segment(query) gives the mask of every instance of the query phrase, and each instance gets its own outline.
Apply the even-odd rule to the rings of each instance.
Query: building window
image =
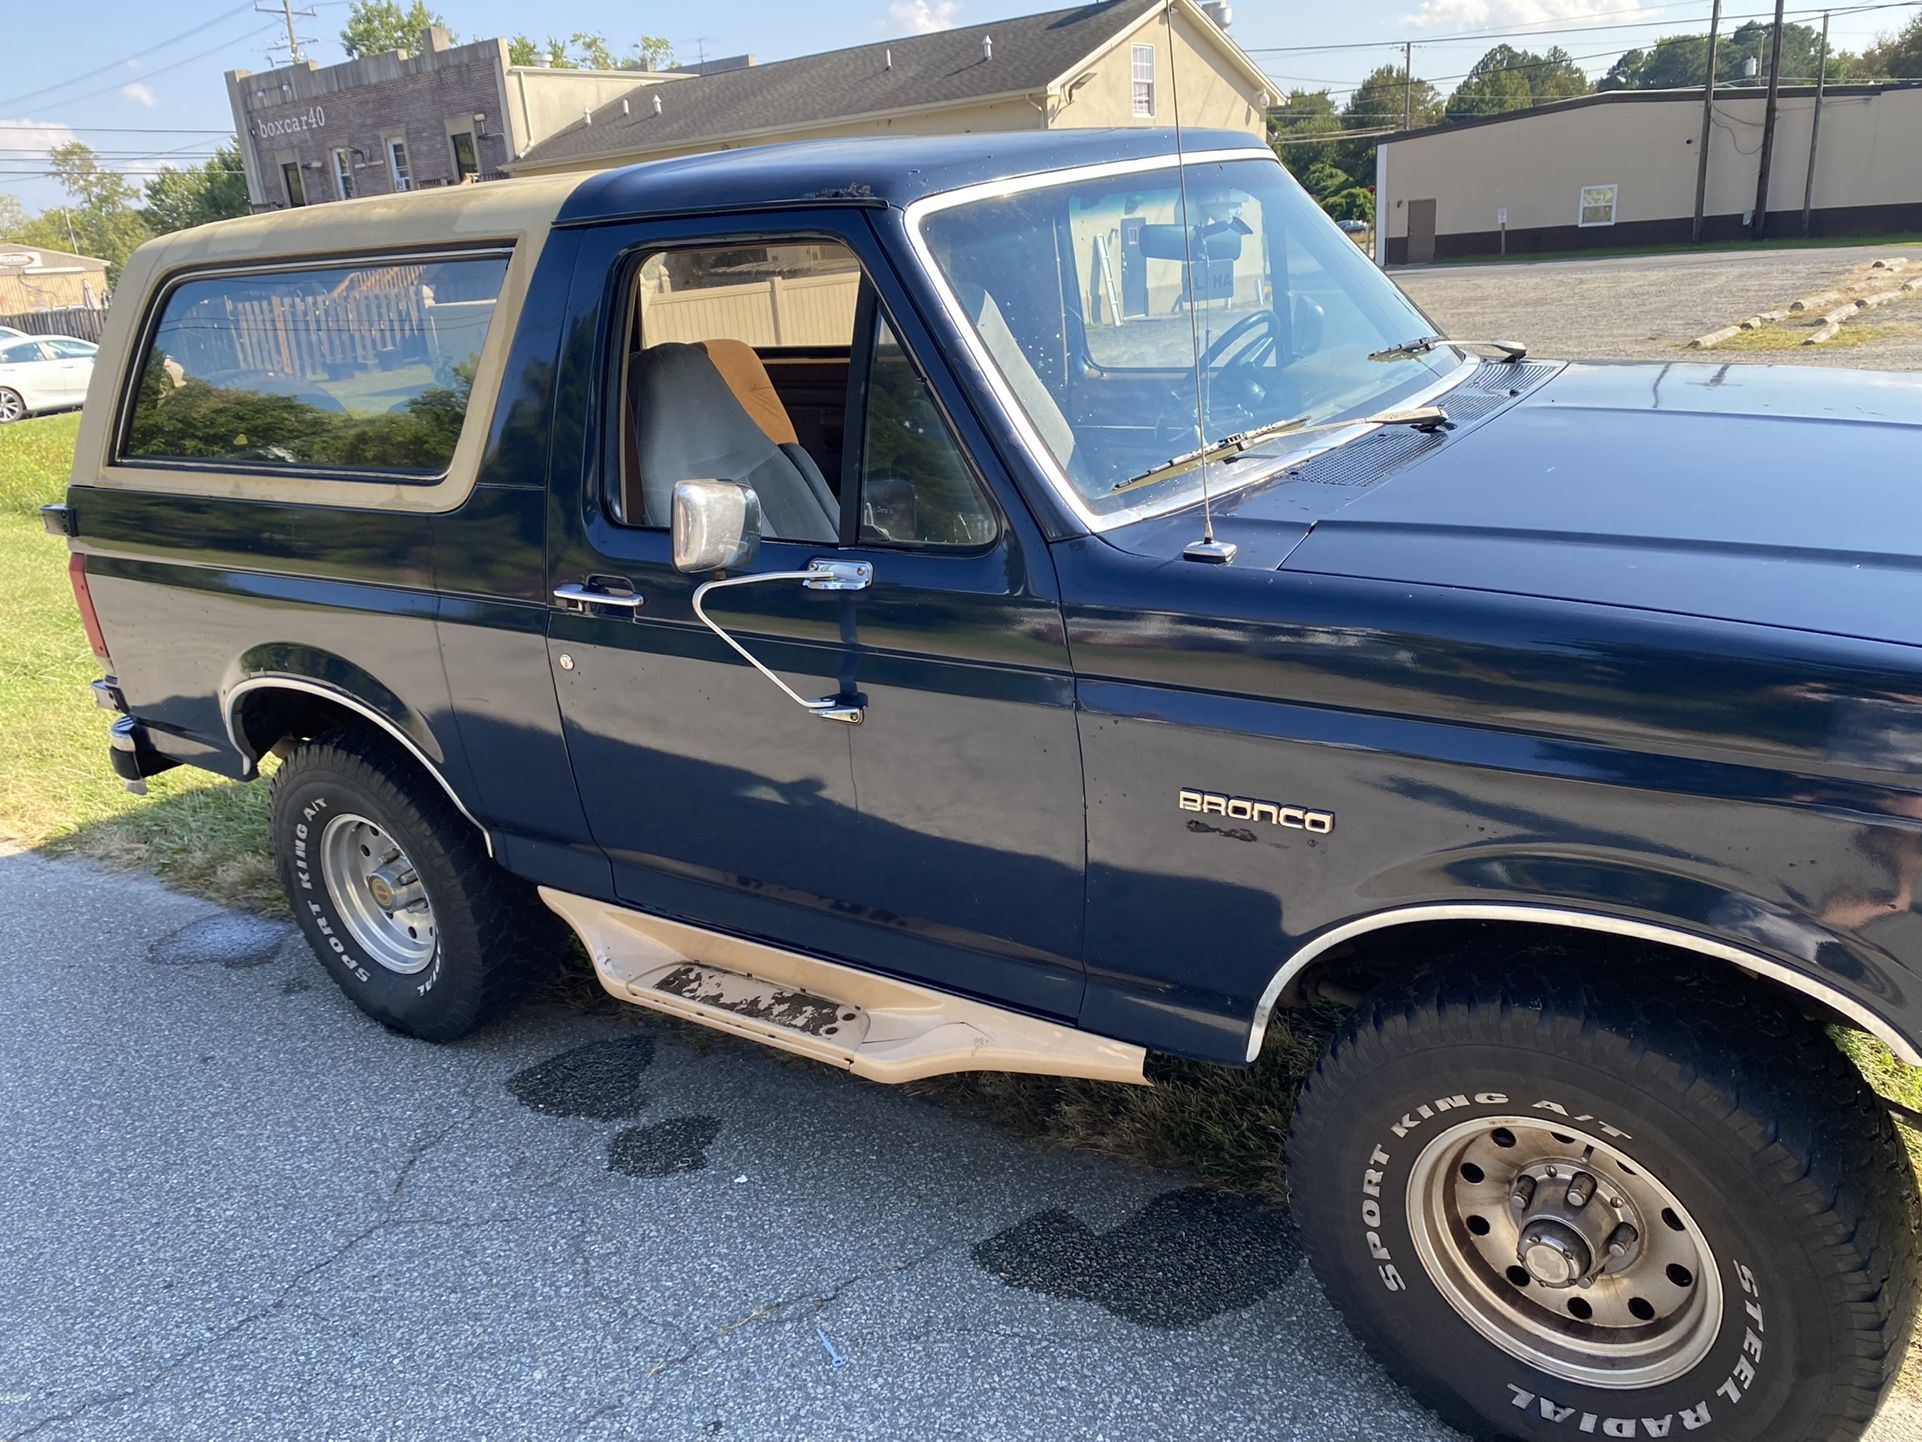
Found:
[[[337,148],[332,150],[330,158],[339,198],[345,200],[354,198],[355,192],[350,153],[347,149]]]
[[[1615,184],[1583,186],[1580,192],[1578,226],[1585,227],[1612,226],[1616,221],[1618,188]]]
[[[393,189],[397,192],[404,192],[413,188],[406,143],[403,137],[395,136],[385,140]]]
[[[1131,52],[1132,102],[1133,116],[1151,119],[1154,115],[1154,47],[1150,44],[1135,44]]]
[[[454,183],[460,183],[470,176],[476,175],[479,171],[474,134],[468,131],[460,131],[450,136],[454,165]]]
[[[288,203],[290,207],[300,207],[306,204],[303,180],[299,163],[295,161],[282,162],[280,167]]]

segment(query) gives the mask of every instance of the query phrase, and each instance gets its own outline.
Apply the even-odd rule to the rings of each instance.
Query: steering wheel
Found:
[[[1236,413],[1249,423],[1259,412],[1270,388],[1254,373],[1277,349],[1282,335],[1279,318],[1273,309],[1261,309],[1244,317],[1215,339],[1198,355],[1197,367],[1205,376],[1219,365],[1219,374],[1209,377],[1210,413],[1219,407]],[[1159,445],[1184,445],[1184,437],[1192,435],[1196,410],[1191,381],[1173,391],[1156,424],[1156,438]]]
[[[1233,325],[1203,350],[1198,360],[1198,367],[1205,372],[1213,368],[1223,355],[1234,352],[1223,366],[1224,371],[1243,368],[1260,363],[1280,340],[1280,322],[1275,310],[1264,308],[1248,315]],[[1257,328],[1264,329],[1265,335],[1253,340],[1242,339]]]

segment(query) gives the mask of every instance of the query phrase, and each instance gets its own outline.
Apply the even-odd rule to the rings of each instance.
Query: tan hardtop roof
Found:
[[[551,177],[528,177],[367,197],[260,213],[172,233],[143,244],[129,262],[122,288],[131,280],[137,293],[145,290],[152,277],[184,266],[237,261],[269,261],[280,255],[297,256],[415,248],[490,240],[514,240],[545,231],[583,176],[575,174]]]

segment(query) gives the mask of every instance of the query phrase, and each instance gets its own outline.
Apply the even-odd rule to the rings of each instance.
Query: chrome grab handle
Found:
[[[704,610],[704,600],[712,590],[781,581],[800,581],[805,589],[847,591],[864,589],[873,581],[871,563],[814,559],[805,570],[722,578],[701,583],[692,594],[692,609],[702,623],[803,710],[823,719],[858,725],[864,720],[864,707],[846,704],[834,697],[804,699],[712,619]]]
[[[570,583],[554,588],[552,595],[566,607],[584,611],[593,606],[625,609],[631,612],[639,610],[645,603],[644,597],[637,593],[628,595],[611,594],[593,589],[579,583]]]

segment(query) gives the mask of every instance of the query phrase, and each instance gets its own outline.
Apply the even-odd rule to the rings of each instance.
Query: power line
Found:
[[[201,32],[250,9],[251,3],[244,3],[162,41],[144,46],[132,54],[54,84],[0,101],[0,108],[10,107],[26,100],[35,98],[80,82],[139,60],[153,51],[164,48]]]
[[[1248,53],[1256,55],[1347,51],[1371,48],[1400,48],[1409,43],[1422,46],[1609,31],[1658,28],[1695,23],[1685,18],[1673,18],[1638,22],[1500,31],[1483,31],[1401,40],[1275,47],[1250,47]],[[1912,8],[1922,0],[1882,0],[1848,7],[1811,8],[1788,11],[1787,15],[1854,14],[1897,8]],[[1638,7],[1634,10],[1596,12],[1603,15],[1641,12],[1648,9],[1669,8],[1698,4],[1700,0],[1677,0],[1673,6]],[[1729,19],[1773,19],[1773,10],[1723,17]]]
[[[231,127],[224,129],[211,129],[180,127],[124,127],[67,125],[50,122],[46,124],[18,124],[0,123],[0,132],[27,132],[38,133],[53,128],[84,133],[186,135],[212,135],[231,136],[235,133]]]
[[[159,75],[206,58],[262,34],[275,30],[277,26],[267,25],[244,33],[207,49],[161,67],[142,72],[143,78]],[[62,106],[71,105],[121,89],[121,85],[117,83],[75,96],[67,97],[55,103]]]

